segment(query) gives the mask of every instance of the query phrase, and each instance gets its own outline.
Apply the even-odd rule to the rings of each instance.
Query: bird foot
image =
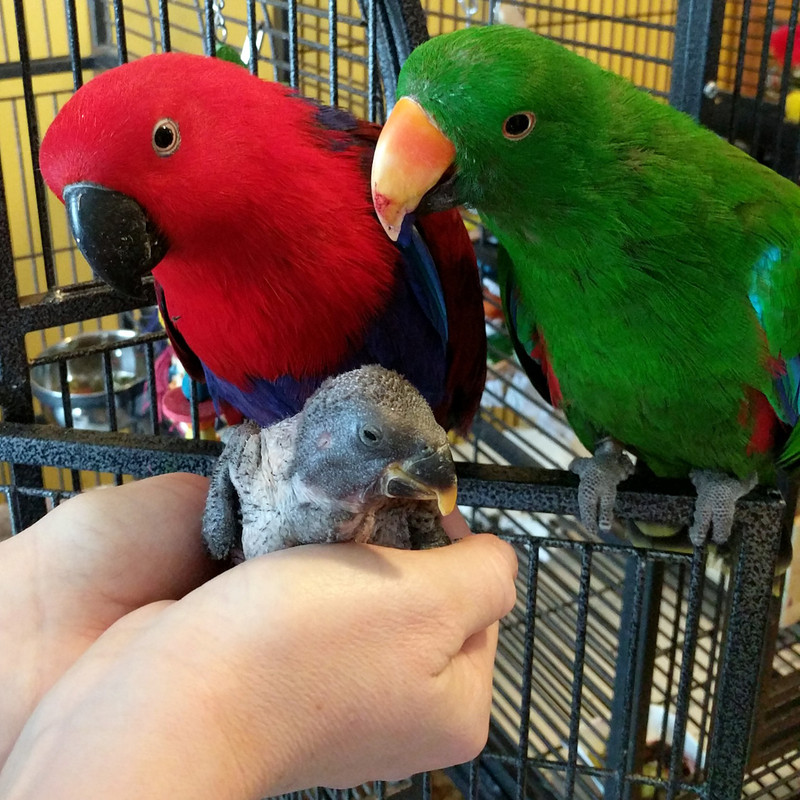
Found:
[[[725,545],[731,534],[736,501],[754,488],[758,482],[755,474],[743,481],[725,474],[709,470],[693,470],[690,475],[691,479],[697,490],[698,495],[696,500],[693,523],[689,532],[690,539],[695,548],[704,545],[709,530],[713,531],[711,538],[716,545]]]
[[[618,484],[633,474],[634,464],[617,442],[611,439],[605,439],[598,446],[592,458],[575,458],[568,469],[580,476],[578,498],[581,520],[589,532],[595,534],[600,532],[607,533],[611,528]]]

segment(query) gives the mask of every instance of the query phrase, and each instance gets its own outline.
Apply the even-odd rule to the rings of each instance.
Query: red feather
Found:
[[[546,378],[549,391],[551,404],[556,408],[561,408],[563,401],[563,396],[560,389],[559,381],[553,370],[552,366],[548,353],[546,343],[541,333],[537,333],[537,340],[535,345],[530,354],[533,359],[538,361]]]
[[[785,59],[788,43],[789,25],[783,25],[773,31],[770,37],[769,48],[774,59],[783,65]],[[795,66],[800,59],[800,31],[796,31],[793,46],[791,61],[791,67]]]
[[[743,427],[752,426],[750,438],[747,447],[747,455],[766,453],[773,448],[776,433],[780,426],[780,422],[774,410],[766,397],[754,389],[747,387],[746,392],[746,398],[742,401],[737,422]]]
[[[132,63],[99,75],[70,100],[71,114],[59,116],[50,128],[40,164],[50,186],[59,187],[77,180],[89,180],[127,194],[145,207],[171,243],[168,254],[152,273],[168,297],[170,318],[176,330],[214,373],[243,388],[252,374],[272,380],[283,374],[303,375],[335,362],[360,339],[366,316],[385,303],[392,286],[396,251],[376,223],[362,174],[363,150],[355,147],[339,149],[320,147],[315,105],[296,98],[288,88],[258,79],[234,64],[180,54],[166,54]],[[181,145],[169,159],[157,156],[150,142],[154,122],[167,117],[179,123]],[[220,311],[219,298],[224,296],[231,314]],[[305,308],[302,320],[294,311],[299,303]],[[127,74],[136,85],[128,88]]]

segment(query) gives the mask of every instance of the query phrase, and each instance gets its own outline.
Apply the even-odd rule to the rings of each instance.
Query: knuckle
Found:
[[[496,545],[487,554],[487,567],[496,578],[494,590],[497,594],[498,603],[503,615],[509,612],[513,607],[516,601],[516,589],[514,581],[518,567],[516,554],[513,548],[509,543],[496,538]]]

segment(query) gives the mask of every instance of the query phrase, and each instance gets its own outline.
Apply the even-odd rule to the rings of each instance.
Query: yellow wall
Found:
[[[31,293],[45,286],[41,258],[34,255],[41,253],[41,239],[38,227],[33,186],[30,147],[28,142],[25,107],[22,97],[22,80],[16,79],[0,80],[0,162],[2,166],[14,254],[19,258],[17,274],[20,295]],[[32,59],[66,55],[68,51],[66,25],[62,3],[52,2],[43,5],[34,1],[25,3],[29,48]],[[40,129],[44,130],[55,114],[56,106],[66,101],[72,90],[71,74],[36,76],[33,83]],[[0,7],[5,35],[0,51],[3,62],[15,62],[19,59],[12,0],[0,0]],[[63,214],[55,214],[54,219],[54,242],[56,247],[70,247]],[[89,41],[88,13],[83,13],[79,33],[83,41]],[[66,269],[67,263],[63,257],[58,260],[64,282],[72,282],[71,269]]]
[[[768,39],[772,29],[788,22],[791,9],[791,0],[777,0],[774,4],[772,25],[767,26],[767,3],[763,0],[754,0],[749,5],[745,46],[741,91],[745,96],[755,96],[757,90],[760,65],[765,38]],[[729,0],[726,7],[717,82],[725,91],[733,91],[735,84],[739,48],[746,8],[744,0]]]
[[[641,87],[668,93],[671,72],[669,66],[650,63],[644,57],[656,57],[670,62],[673,51],[673,37],[670,32],[647,29],[636,23],[644,22],[670,26],[674,24],[678,0],[563,0],[553,4],[516,2],[512,1],[498,4],[496,21],[528,27],[545,35],[576,44],[570,45],[575,51],[628,78]],[[475,12],[469,17],[477,22],[488,20],[489,2],[484,0],[422,0],[428,14],[428,26],[432,35],[448,32],[467,23],[467,8]],[[634,56],[599,51],[597,47],[630,52]]]

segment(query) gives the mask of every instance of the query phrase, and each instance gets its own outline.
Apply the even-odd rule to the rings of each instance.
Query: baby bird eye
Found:
[[[382,438],[382,431],[377,427],[373,425],[366,425],[359,429],[359,436],[364,445],[373,446],[379,442]]]
[[[152,144],[156,154],[162,157],[166,157],[171,155],[176,152],[180,144],[180,133],[178,124],[169,118],[165,118],[156,123],[152,135]]]
[[[531,112],[526,111],[511,115],[503,122],[503,133],[504,137],[510,140],[518,140],[527,136],[534,128],[536,121],[535,115]]]

